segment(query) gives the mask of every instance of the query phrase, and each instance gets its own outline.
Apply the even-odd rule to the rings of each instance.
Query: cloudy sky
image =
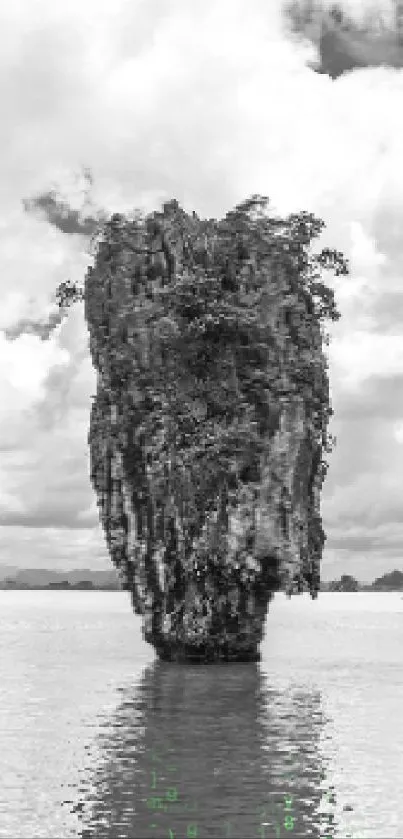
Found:
[[[395,567],[403,569],[403,288],[402,283],[403,145],[403,70],[364,69],[334,80],[311,71],[306,62],[314,57],[313,47],[289,38],[284,31],[279,0],[73,0],[15,0],[0,11],[2,46],[0,53],[1,120],[0,139],[0,297],[0,564],[61,569],[77,567],[108,568],[109,563],[89,477],[87,438],[91,397],[96,387],[82,305],[76,303],[66,320],[49,334],[31,325],[52,314],[52,295],[61,279],[82,280],[89,261],[87,237],[61,231],[32,209],[32,197],[56,189],[74,209],[92,205],[107,211],[155,207],[166,198],[176,197],[185,208],[210,216],[221,214],[253,192],[268,194],[277,212],[312,210],[327,222],[325,241],[347,254],[352,276],[333,281],[342,318],[333,328],[329,355],[334,417],[331,430],[338,437],[323,495],[322,508],[327,539],[322,573],[325,580],[348,572],[365,581]],[[93,174],[91,194],[86,196],[85,168]]]

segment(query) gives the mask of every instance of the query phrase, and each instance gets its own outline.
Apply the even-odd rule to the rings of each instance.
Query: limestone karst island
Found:
[[[315,253],[312,246],[325,224],[306,211],[280,219],[271,213],[267,199],[254,196],[217,221],[188,214],[173,200],[152,214],[113,215],[98,237],[93,264],[88,270],[83,291],[65,283],[58,288],[60,306],[84,297],[92,361],[97,372],[97,392],[92,405],[89,438],[92,482],[111,559],[132,599],[134,611],[143,616],[143,637],[164,661],[257,661],[270,599],[279,587],[291,594],[308,590],[315,598],[320,586],[320,564],[325,537],[320,514],[320,496],[327,465],[324,455],[331,450],[329,384],[323,344],[329,340],[323,322],[338,319],[333,292],[323,281],[323,270],[346,275],[349,267],[340,252],[327,248]]]

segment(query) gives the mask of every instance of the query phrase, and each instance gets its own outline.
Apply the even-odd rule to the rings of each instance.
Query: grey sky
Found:
[[[45,324],[56,315],[50,301],[59,282],[68,279],[81,283],[89,260],[87,235],[95,210],[149,209],[174,196],[186,209],[217,216],[253,192],[268,194],[279,213],[308,209],[326,220],[324,241],[343,251],[351,262],[352,276],[333,281],[342,320],[333,327],[329,353],[334,419],[331,427],[338,440],[326,483],[322,507],[327,538],[322,575],[327,578],[347,572],[367,580],[401,565],[403,523],[399,500],[403,467],[403,351],[402,238],[403,171],[401,166],[403,71],[371,67],[333,79],[312,72],[306,64],[316,56],[312,43],[294,41],[285,32],[280,1],[200,0],[112,0],[60,3],[49,0],[19,0],[1,9],[0,85],[2,102],[0,224],[1,285],[0,330],[0,535],[1,563],[45,567],[110,567],[89,479],[87,433],[95,376],[90,360],[82,304],[74,306],[68,318],[49,333]],[[37,196],[47,196],[47,210],[55,210],[55,201],[65,201],[65,226],[49,225]],[[93,172],[91,190],[84,172]]]

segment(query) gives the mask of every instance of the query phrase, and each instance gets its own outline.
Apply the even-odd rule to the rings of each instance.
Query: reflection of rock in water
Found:
[[[147,668],[139,684],[124,690],[122,702],[101,735],[100,754],[93,778],[87,779],[92,792],[81,792],[81,837],[132,837],[136,839],[171,836],[180,839],[193,834],[198,839],[221,837],[267,837],[275,835],[275,826],[285,819],[284,796],[291,796],[291,814],[295,819],[293,832],[282,829],[280,836],[320,837],[316,812],[320,802],[320,783],[325,777],[317,745],[325,724],[318,692],[306,689],[283,693],[272,689],[257,665],[228,664],[225,668],[218,665],[190,665],[186,668],[157,661]]]

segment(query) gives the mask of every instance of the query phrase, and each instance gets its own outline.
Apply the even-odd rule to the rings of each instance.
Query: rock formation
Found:
[[[269,602],[280,586],[289,592],[308,590],[314,598],[319,590],[321,553],[325,538],[320,517],[320,492],[327,466],[321,454],[330,450],[326,429],[330,413],[326,357],[323,352],[323,317],[338,318],[331,291],[319,279],[323,266],[347,274],[347,264],[340,253],[328,250],[310,256],[310,240],[319,234],[324,224],[307,212],[280,220],[267,212],[267,200],[255,196],[218,221],[204,221],[183,211],[174,200],[147,217],[114,215],[105,226],[85,282],[84,297],[92,360],[97,373],[97,392],[92,407],[89,437],[92,480],[111,558],[131,596],[135,613],[143,615],[143,636],[163,659],[181,661],[257,660]]]

